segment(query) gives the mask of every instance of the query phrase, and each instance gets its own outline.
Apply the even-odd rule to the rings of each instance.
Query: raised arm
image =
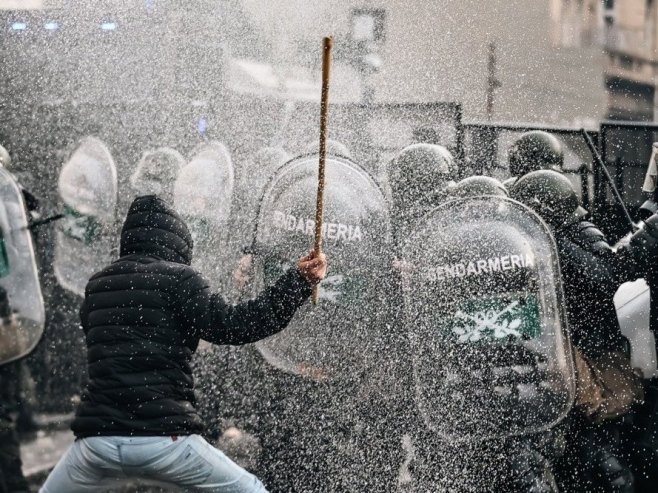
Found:
[[[255,342],[271,335],[285,328],[297,310],[310,295],[313,283],[322,279],[326,270],[326,260],[304,257],[296,268],[290,269],[273,285],[262,292],[257,298],[235,306],[228,305],[218,293],[212,293],[205,279],[192,270],[186,272],[178,286],[176,296],[176,310],[185,325],[193,335],[212,343],[237,345]]]

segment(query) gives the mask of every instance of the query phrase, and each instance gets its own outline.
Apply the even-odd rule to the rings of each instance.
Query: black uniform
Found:
[[[585,355],[595,357],[606,351],[626,351],[626,342],[622,336],[613,299],[617,290],[622,283],[635,278],[635,267],[630,257],[624,251],[615,254],[601,231],[590,222],[581,221],[554,232],[559,252],[569,323],[573,342]]]
[[[291,270],[256,299],[234,307],[226,304],[220,295],[211,292],[207,282],[190,265],[192,257],[192,240],[186,225],[176,212],[155,196],[137,198],[131,206],[122,231],[120,259],[89,279],[80,315],[88,349],[89,384],[83,395],[72,428],[77,437],[100,435],[183,435],[199,433],[204,427],[195,407],[194,383],[190,363],[200,339],[219,344],[243,344],[259,340],[284,328],[298,308],[311,293],[310,284],[295,270]]]
[[[579,353],[586,358],[585,373],[590,373],[601,393],[600,399],[596,400],[594,395],[580,393],[584,410],[596,420],[608,420],[602,424],[592,424],[591,420],[573,413],[570,420],[571,430],[567,453],[563,455],[557,470],[562,482],[568,490],[602,488],[606,491],[634,491],[634,478],[622,456],[619,441],[610,438],[619,434],[617,422],[610,420],[621,412],[625,403],[622,397],[641,394],[640,381],[630,375],[630,369],[623,368],[628,345],[621,332],[614,303],[614,295],[622,283],[639,277],[642,237],[635,238],[625,247],[616,252],[611,248],[603,234],[591,223],[583,220],[587,213],[580,205],[577,195],[568,179],[556,171],[543,170],[530,173],[519,179],[511,189],[511,194],[537,211],[551,226],[558,249],[569,327],[572,340]],[[579,392],[583,391],[586,380],[584,374],[578,378]],[[616,394],[623,384],[624,395]]]

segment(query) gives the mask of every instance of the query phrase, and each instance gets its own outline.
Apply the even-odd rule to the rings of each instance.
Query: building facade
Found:
[[[606,114],[606,93],[602,77],[603,55],[599,42],[571,44],[561,42],[571,36],[596,41],[599,29],[581,30],[590,23],[563,22],[561,39],[556,39],[555,29],[565,17],[556,8],[554,0],[500,0],[484,2],[475,0],[409,1],[397,0],[365,0],[309,2],[298,0],[281,0],[264,5],[259,0],[241,0],[247,15],[271,41],[272,58],[284,65],[319,59],[320,36],[332,34],[336,37],[336,60],[359,67],[375,102],[461,101],[467,119],[482,120],[487,118],[489,44],[496,44],[496,78],[501,84],[494,94],[493,119],[500,121],[580,125],[599,121]]]
[[[221,2],[213,0],[99,0],[90,3],[80,0],[29,0],[30,5],[71,10],[88,8],[91,3],[97,11],[126,13],[130,9],[154,9],[155,13],[170,7],[184,12],[174,32],[165,33],[141,23],[125,41],[148,50],[155,49],[140,33],[152,30],[156,37],[174,40],[171,48],[152,58],[154,63],[144,68],[145,72],[159,71],[147,80],[160,80],[165,87],[174,75],[191,71],[195,72],[219,50],[208,50],[204,40],[217,38],[236,59],[254,58],[271,66],[275,74],[299,74],[299,67],[305,67],[309,76],[319,75],[320,39],[329,33],[335,36],[336,77],[351,83],[337,84],[335,96],[343,101],[358,100],[384,103],[449,101],[462,103],[465,119],[517,122],[536,122],[564,125],[588,125],[608,116],[607,94],[602,73],[604,58],[601,48],[604,6],[597,0],[495,0],[484,2],[477,0],[325,0],[321,2],[302,0],[229,0]],[[177,41],[196,32],[203,34],[194,53],[180,55]],[[617,5],[604,11],[614,13],[614,30],[635,21],[633,16],[617,14]],[[187,62],[194,59],[197,69],[181,70],[166,58],[173,54]],[[0,8],[16,8],[17,0],[0,0]],[[616,85],[611,66],[605,80],[610,88]],[[492,44],[496,46],[493,64],[489,49]],[[617,71],[626,70],[623,57]],[[93,77],[99,70],[84,71]],[[115,77],[126,78],[123,70]],[[171,65],[174,69],[170,77],[167,71]],[[131,76],[140,81],[141,76],[136,73]]]
[[[604,50],[603,77],[608,96],[606,118],[616,120],[631,120],[650,121],[656,119],[656,91],[658,71],[658,0],[553,0],[554,22],[554,41],[563,46],[584,46],[598,43]],[[564,35],[560,30],[567,28],[573,36]]]
[[[605,72],[605,80],[609,95],[608,117],[612,119],[639,120],[654,120],[656,116],[656,91],[658,71],[658,4],[657,0],[604,0],[604,23],[603,38],[606,55]]]

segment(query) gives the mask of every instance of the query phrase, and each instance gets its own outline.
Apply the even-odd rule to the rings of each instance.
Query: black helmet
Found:
[[[8,151],[4,147],[0,145],[0,166],[4,167],[8,169],[10,168],[11,164],[11,157]]]
[[[397,156],[389,162],[388,167],[389,178],[394,202],[397,208],[402,208],[421,205],[427,205],[435,199],[436,195],[442,193],[448,185],[452,183],[451,155],[443,146],[421,143],[408,146],[401,150]]]
[[[530,172],[543,169],[549,169],[560,170],[564,161],[564,155],[562,145],[556,137],[544,131],[531,131],[523,134],[514,144],[510,149],[508,155],[508,159],[509,169],[512,176],[519,177]]]
[[[462,180],[452,187],[450,189],[450,195],[458,197],[470,197],[486,195],[508,196],[508,193],[503,184],[498,180],[494,178],[486,176],[472,176]]]
[[[587,212],[580,204],[579,198],[570,181],[562,174],[552,170],[539,170],[527,174],[519,179],[510,190],[510,196],[533,209],[547,222],[557,229],[570,225],[586,216]]]

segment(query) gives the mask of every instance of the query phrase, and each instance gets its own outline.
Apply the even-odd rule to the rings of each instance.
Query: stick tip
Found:
[[[323,43],[326,49],[327,48],[331,48],[333,45],[333,36],[327,36],[323,38]]]

